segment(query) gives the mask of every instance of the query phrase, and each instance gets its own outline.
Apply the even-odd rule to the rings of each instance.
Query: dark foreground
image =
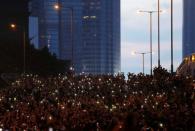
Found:
[[[31,131],[36,130],[49,130],[88,131],[132,131],[149,130],[190,131],[195,130],[195,90],[192,78],[177,76],[172,76],[163,70],[155,71],[154,77],[139,75],[129,74],[128,80],[125,80],[123,75],[118,74],[114,76],[110,75],[99,76],[83,75],[75,76],[72,74],[46,78],[35,75],[30,75],[22,76],[17,80],[11,86],[0,91],[0,126],[4,131],[5,129],[12,130],[27,130]]]

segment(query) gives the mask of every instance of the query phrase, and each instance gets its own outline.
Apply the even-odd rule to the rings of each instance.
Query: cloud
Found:
[[[122,72],[132,72],[137,73],[141,71],[142,61],[141,56],[132,56],[131,53],[133,51],[138,51],[140,52],[149,51],[149,16],[146,14],[137,14],[137,9],[150,10],[157,10],[157,0],[121,0],[121,21],[122,43],[121,55],[122,57]],[[161,0],[161,8],[167,10],[165,14],[161,15],[161,62],[163,66],[169,68],[170,66],[170,1],[165,0]],[[174,64],[176,68],[181,61],[182,43],[182,0],[174,1]],[[153,57],[154,61],[153,62],[155,67],[157,64],[157,16],[155,13],[153,16],[153,49],[156,53]],[[146,65],[146,72],[150,73],[149,72],[150,68],[149,59],[149,55],[145,57]]]

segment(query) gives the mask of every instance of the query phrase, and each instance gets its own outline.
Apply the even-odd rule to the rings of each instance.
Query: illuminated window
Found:
[[[192,62],[194,62],[195,60],[195,55],[192,55]]]
[[[187,56],[184,60],[185,60],[186,63],[188,60]]]
[[[91,16],[92,19],[96,19],[96,16]]]
[[[88,16],[83,16],[83,19],[88,19],[90,17]]]

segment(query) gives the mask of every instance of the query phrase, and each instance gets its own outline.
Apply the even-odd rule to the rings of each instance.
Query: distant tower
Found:
[[[33,15],[37,15],[39,19],[39,48],[42,48],[47,45],[51,53],[55,53],[59,59],[69,60],[73,63],[76,73],[80,73],[82,72],[94,74],[98,74],[117,73],[120,69],[121,50],[120,41],[120,0],[41,0],[32,0],[31,6]],[[56,3],[60,3],[60,7],[58,11],[53,8]],[[73,18],[71,21],[71,12],[70,7],[73,12]],[[73,35],[71,35],[71,24],[73,24],[73,30],[72,28]]]
[[[183,0],[183,59],[186,56],[191,55],[189,54],[195,53],[195,0]]]
[[[120,0],[82,0],[83,5],[82,6],[82,43],[83,49],[82,62],[83,68],[81,69],[85,72],[96,74],[101,73],[115,73],[119,71],[120,71],[120,48],[121,50],[120,43]]]

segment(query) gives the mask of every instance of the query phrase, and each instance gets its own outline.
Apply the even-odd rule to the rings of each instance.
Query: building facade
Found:
[[[51,53],[54,53],[60,59],[66,60],[70,60],[77,74],[83,72],[87,73],[98,74],[117,73],[120,69],[120,59],[121,55],[120,38],[120,0],[41,0],[33,0],[30,5],[31,7],[32,15],[39,17],[39,48],[48,47]],[[58,3],[59,8],[53,7]]]
[[[194,18],[195,14],[195,1],[193,0],[183,0],[183,58],[185,58],[187,56],[192,55],[190,54],[195,53],[195,16]]]

